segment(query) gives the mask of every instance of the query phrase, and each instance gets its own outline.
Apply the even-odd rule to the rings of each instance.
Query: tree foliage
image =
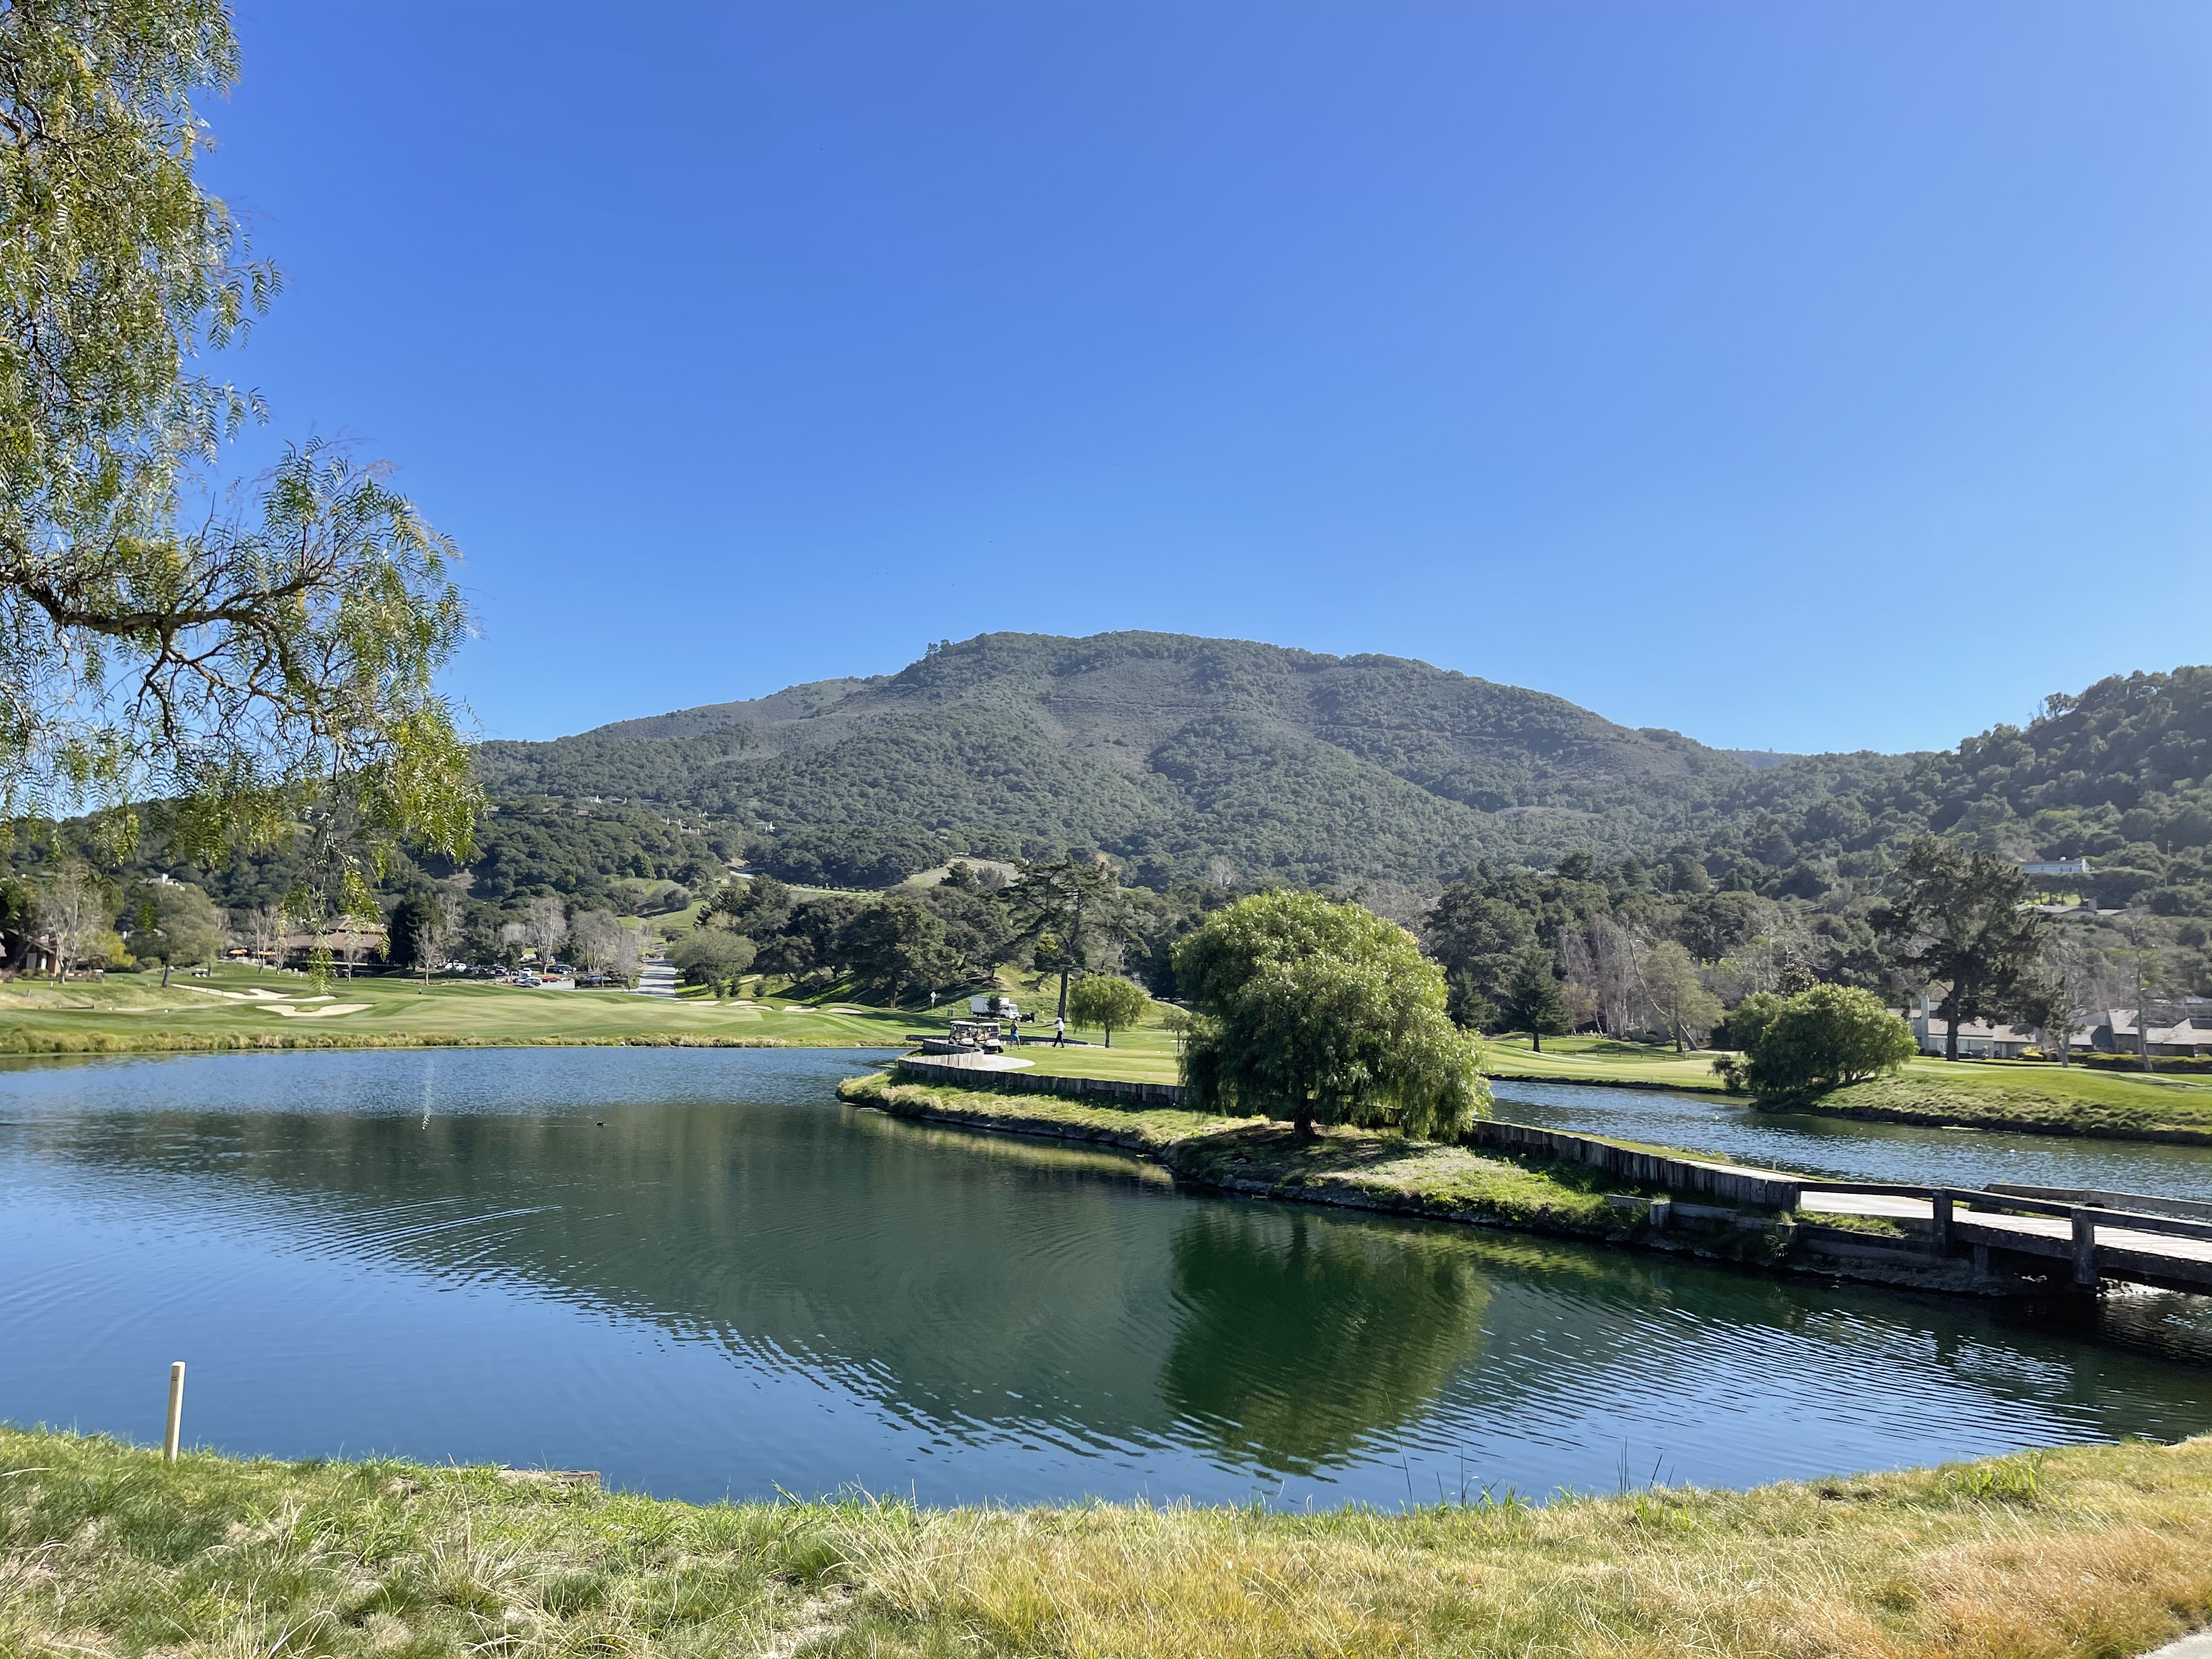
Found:
[[[125,907],[133,928],[125,939],[127,950],[141,962],[160,962],[163,967],[163,983],[167,984],[171,969],[178,963],[197,964],[210,963],[225,951],[228,939],[226,920],[202,890],[188,884],[157,883],[145,885]]]
[[[669,951],[670,960],[688,984],[728,988],[755,963],[757,953],[753,940],[721,927],[706,927],[695,930],[675,941]]]
[[[951,945],[945,921],[919,896],[896,892],[858,911],[844,928],[839,944],[848,966],[861,987],[896,1002],[910,995],[933,1000],[938,994],[962,978],[962,959]]]
[[[1573,1028],[1559,981],[1553,971],[1552,954],[1532,945],[1517,957],[1511,976],[1505,981],[1503,998],[1498,1006],[1497,1018],[1501,1030],[1526,1031],[1530,1036],[1533,1048],[1540,1053],[1542,1036],[1567,1035]]]
[[[1946,1058],[1957,1060],[1960,1023],[2008,1016],[2031,983],[2042,957],[2050,924],[2029,905],[2028,881],[2018,866],[1987,854],[1968,851],[1951,842],[1929,836],[1914,843],[1897,876],[1894,896],[1873,915],[1874,925],[1892,947],[1896,961],[1923,982],[1940,982],[1945,989],[1938,1011],[1948,1023]]]
[[[185,500],[252,404],[190,366],[196,353],[235,344],[279,286],[274,268],[250,260],[236,222],[194,176],[205,135],[192,100],[227,90],[238,69],[228,13],[217,0],[47,0],[0,8],[0,814],[49,816],[87,805],[173,797],[183,803],[172,833],[201,854],[274,841],[298,829],[303,799],[318,803],[311,823],[331,868],[399,836],[465,850],[478,799],[451,709],[432,683],[466,628],[449,544],[376,475],[313,445],[288,452],[257,501],[187,520]]]
[[[1114,1030],[1131,1029],[1140,1022],[1152,1004],[1142,988],[1118,975],[1093,975],[1075,981],[1069,994],[1067,1018],[1076,1026],[1103,1029],[1109,1048]]]
[[[1722,1002],[1704,985],[1687,949],[1678,941],[1666,939],[1650,948],[1643,961],[1642,974],[1645,993],[1663,1022],[1679,1053],[1719,1024],[1723,1013]]]
[[[1730,1018],[1731,1036],[1739,1040],[1742,1051],[1716,1066],[1732,1091],[1747,1087],[1765,1097],[1820,1091],[1863,1081],[1899,1067],[1917,1050],[1911,1027],[1865,989],[1820,984],[1786,1000],[1765,993],[1746,1000]]]
[[[1203,1018],[1182,1054],[1185,1084],[1207,1109],[1286,1116],[1307,1136],[1317,1121],[1395,1127],[1411,1136],[1450,1138],[1488,1109],[1488,1089],[1479,1071],[1479,1045],[1446,1018],[1443,976],[1407,933],[1356,904],[1333,902],[1315,894],[1274,891],[1255,895],[1217,911],[1175,949],[1176,978]]]
[[[1039,967],[1059,973],[1058,1015],[1068,1018],[1072,976],[1092,963],[1095,953],[1103,947],[1124,945],[1130,941],[1127,906],[1113,871],[1096,860],[1071,855],[1062,860],[1024,863],[1018,880],[1006,893],[1008,912],[1018,937],[1030,947]]]

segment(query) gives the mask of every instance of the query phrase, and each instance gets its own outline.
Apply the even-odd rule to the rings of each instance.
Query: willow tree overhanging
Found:
[[[373,845],[398,837],[465,854],[478,800],[452,708],[433,684],[467,629],[466,611],[448,569],[455,551],[379,474],[315,446],[289,450],[253,499],[192,514],[185,503],[209,493],[217,447],[260,411],[258,399],[198,370],[201,356],[238,343],[281,287],[274,266],[252,258],[238,222],[194,175],[209,137],[191,100],[226,91],[239,69],[231,17],[215,0],[0,0],[0,817],[13,819],[166,797],[179,802],[173,843],[189,857],[271,838],[306,816],[334,843],[341,830]]]

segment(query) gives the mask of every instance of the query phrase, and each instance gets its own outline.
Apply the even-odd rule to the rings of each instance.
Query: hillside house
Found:
[[[2016,1059],[2030,1048],[2044,1049],[2039,1033],[2031,1028],[1963,1020],[1959,1025],[1959,1053],[1962,1058],[1987,1059]],[[1919,1010],[1906,1015],[1921,1053],[1938,1056],[1946,1054],[1949,1023],[1932,1014],[1924,1003]],[[2087,1037],[2077,1036],[2069,1046],[2077,1052],[2089,1047]]]
[[[2172,1012],[2171,1023],[2160,1024],[2155,1012],[2148,1031],[2149,1052],[2153,1058],[2212,1056],[2212,1006],[2194,997]],[[2112,1009],[2092,1012],[2087,1041],[2100,1053],[2141,1054],[2143,1051],[2136,1009]]]

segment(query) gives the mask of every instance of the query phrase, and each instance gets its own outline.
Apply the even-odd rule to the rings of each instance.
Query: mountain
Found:
[[[1328,656],[1253,642],[1123,632],[1081,639],[997,633],[942,647],[894,675],[797,685],[771,696],[622,722],[547,744],[487,743],[477,752],[481,776],[494,793],[640,800],[775,827],[764,861],[854,877],[935,863],[948,851],[1013,856],[1095,846],[1131,860],[1163,882],[1225,860],[1240,876],[1318,882],[1364,875],[1431,883],[1485,857],[1516,858],[1578,845],[1626,852],[1677,838],[1776,757],[1737,757],[1668,731],[1626,729],[1562,699],[1390,656]]]
[[[480,776],[495,796],[628,802],[717,819],[750,836],[753,862],[794,879],[881,885],[956,854],[1042,857],[1085,847],[1115,854],[1148,886],[1201,876],[1323,884],[1370,877],[1431,887],[1484,860],[1540,862],[1577,848],[1613,856],[1691,857],[1729,885],[1813,896],[1839,877],[1876,875],[1892,848],[1917,833],[1959,833],[2020,858],[2095,855],[2134,872],[2112,892],[2174,890],[2179,913],[2197,914],[2197,851],[2212,841],[2212,668],[2112,678],[2075,696],[2054,696],[2028,728],[1997,727],[1940,754],[1797,756],[1711,749],[1670,730],[1624,727],[1560,698],[1395,657],[1327,655],[1245,641],[1132,631],[1079,639],[1000,633],[938,647],[895,675],[812,682],[765,696],[625,721],[549,743],[488,742],[477,751]]]

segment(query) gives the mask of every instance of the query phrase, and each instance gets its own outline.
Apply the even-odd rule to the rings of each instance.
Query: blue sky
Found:
[[[291,284],[230,371],[268,397],[275,419],[236,465],[283,437],[337,436],[397,465],[399,483],[462,547],[480,629],[450,679],[488,735],[535,738],[834,675],[895,671],[939,637],[1147,628],[1414,656],[1731,747],[1937,747],[2107,673],[2212,659],[2212,10],[2198,3],[1170,3],[305,5],[244,0],[242,84],[210,114],[224,146],[206,169]]]

